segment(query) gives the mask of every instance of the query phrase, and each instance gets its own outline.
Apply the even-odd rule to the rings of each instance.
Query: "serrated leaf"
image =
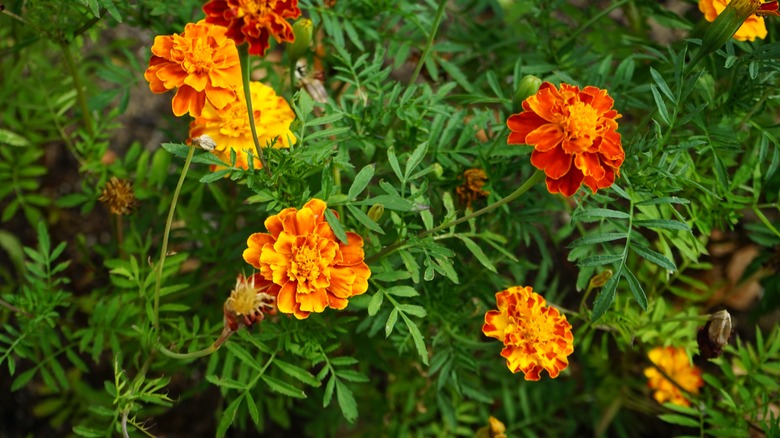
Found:
[[[415,323],[409,318],[402,314],[405,323],[411,334],[418,354],[420,358],[425,365],[428,365],[428,353],[424,341],[423,337],[419,329]]]
[[[398,311],[397,309],[393,309],[390,314],[386,322],[385,326],[385,330],[386,338],[390,336],[397,321],[398,315]]]
[[[630,218],[630,215],[624,212],[602,208],[590,208],[592,209],[579,210],[575,212],[572,218],[580,222],[593,222],[605,218],[626,219]]]
[[[480,263],[485,268],[492,272],[497,273],[497,270],[493,264],[478,245],[471,239],[465,236],[456,235],[456,237],[463,241],[467,248],[475,257]]]
[[[679,425],[687,427],[699,428],[700,425],[698,420],[680,415],[674,414],[663,414],[658,416],[658,418],[665,422]]]
[[[672,125],[669,118],[668,110],[656,86],[651,84],[651,92],[653,96],[654,101],[658,110],[659,115],[664,122],[668,125]]]
[[[567,245],[567,248],[573,248],[581,246],[586,246],[623,239],[627,238],[627,234],[623,232],[617,233],[605,233],[586,236],[579,238]]]
[[[381,292],[376,292],[372,297],[369,303],[367,310],[370,316],[375,316],[380,308],[383,301],[384,294]]]
[[[427,141],[420,144],[413,152],[407,161],[405,169],[404,180],[405,181],[409,179],[409,177],[414,170],[420,163],[424,157],[427,151],[428,147],[428,143]]]
[[[281,394],[300,399],[305,399],[306,397],[305,393],[301,390],[285,382],[270,376],[262,375],[261,374],[261,378],[272,390]]]
[[[347,196],[349,200],[354,200],[367,186],[370,182],[373,177],[375,170],[375,164],[371,164],[366,166],[356,175],[354,180],[348,192]]]
[[[323,397],[323,407],[329,406],[332,400],[332,397],[336,381],[336,378],[333,376],[331,376],[326,385]]]
[[[380,234],[385,234],[382,228],[366,214],[361,210],[353,205],[347,205],[350,212],[355,219],[367,228],[372,231],[376,232]]]
[[[648,304],[646,295],[641,285],[641,284],[630,270],[626,268],[622,272],[623,277],[627,280],[630,289],[635,299],[639,305],[642,310],[647,310],[647,306]]]
[[[230,403],[222,414],[218,426],[216,433],[216,437],[223,437],[230,426],[233,422],[235,418],[236,413],[244,397],[243,393],[242,395],[235,399]]]
[[[427,316],[427,311],[422,306],[411,304],[400,304],[398,307],[399,311],[407,313],[421,318]]]
[[[675,264],[665,256],[643,245],[633,242],[630,245],[631,249],[637,254],[649,261],[661,267],[670,271],[676,271],[677,269]]]
[[[388,294],[397,296],[402,297],[414,297],[419,295],[419,292],[411,286],[399,285],[401,286],[395,286],[385,289],[384,292]]]
[[[591,318],[591,323],[595,322],[603,316],[611,305],[614,299],[618,281],[621,275],[613,275],[604,286],[594,302],[593,311]]]
[[[211,183],[222,179],[233,171],[230,169],[222,169],[210,173],[203,176],[199,179],[199,182],[204,183]]]
[[[347,386],[339,381],[336,381],[336,393],[339,406],[345,419],[350,423],[354,423],[358,416],[357,405],[352,392]]]
[[[648,219],[646,220],[636,220],[632,223],[635,225],[647,228],[657,228],[673,230],[691,231],[690,227],[686,224],[682,222],[674,220],[662,219]]]
[[[241,346],[239,344],[230,342],[232,343],[226,343],[227,349],[235,356],[245,364],[258,371],[261,371],[262,369],[261,365],[257,363],[257,359]]]
[[[343,227],[338,219],[332,210],[326,208],[324,213],[326,220],[331,227],[335,235],[342,243],[346,245],[348,241],[346,233]]]
[[[594,256],[587,257],[576,263],[581,267],[592,267],[605,265],[610,264],[617,262],[622,261],[623,257],[622,255],[596,255]]]
[[[244,396],[246,400],[247,404],[247,408],[249,412],[251,418],[254,424],[258,424],[260,419],[258,410],[257,406],[252,397],[250,393],[247,391]]]
[[[277,366],[286,374],[308,385],[316,387],[320,387],[320,382],[316,379],[314,375],[300,367],[282,361],[278,359],[274,359],[273,363]]]

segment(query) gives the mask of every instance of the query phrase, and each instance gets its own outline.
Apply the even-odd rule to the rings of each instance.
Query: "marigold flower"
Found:
[[[701,376],[701,370],[697,367],[692,365],[684,348],[680,347],[655,347],[648,354],[649,359],[658,367],[648,367],[643,371],[648,380],[648,387],[654,390],[654,399],[660,403],[670,402],[680,406],[690,406],[690,402],[679,388],[680,387],[693,394],[698,394],[700,387],[704,385]],[[664,374],[673,380],[677,385],[673,384]],[[663,375],[659,370],[663,370]]]
[[[269,46],[269,39],[272,35],[278,43],[284,42],[293,42],[295,38],[291,24],[286,20],[298,18],[301,14],[298,4],[298,0],[211,0],[202,7],[207,16],[205,21],[226,27],[228,37],[232,39],[238,44],[248,41],[250,54],[263,56]]]
[[[482,189],[485,184],[487,177],[484,170],[476,168],[472,168],[465,171],[463,174],[464,183],[456,188],[456,192],[462,205],[465,204],[467,209],[471,209],[471,203],[481,197],[487,197],[490,192]]]
[[[344,309],[348,303],[348,298],[364,293],[368,287],[367,281],[372,272],[364,262],[363,240],[357,233],[347,232],[347,244],[340,242],[325,219],[326,202],[313,198],[300,209],[288,208],[266,219],[265,225],[269,233],[254,233],[247,240],[248,247],[243,254],[245,261],[258,269],[263,278],[274,283],[273,289],[278,290],[277,308],[284,313],[292,313],[299,319],[304,319],[312,312],[323,312],[326,307]]]
[[[216,144],[215,148],[212,152],[225,162],[230,163],[230,150],[235,150],[237,155],[236,166],[247,169],[248,165],[246,151],[255,151],[243,89],[239,89],[237,100],[220,111],[209,105],[205,107],[201,115],[190,123],[190,139],[206,135],[210,136]],[[272,88],[259,82],[250,82],[250,88],[255,124],[259,142],[263,147],[286,148],[297,141],[289,126],[296,117],[285,99],[277,95]],[[260,160],[256,158],[254,168],[261,168]]]
[[[225,324],[230,330],[235,331],[242,326],[250,327],[255,323],[263,320],[266,314],[272,315],[276,313],[276,296],[278,289],[273,288],[273,284],[258,274],[251,275],[248,279],[239,273],[235,287],[224,304],[223,309]]]
[[[506,432],[506,428],[503,422],[490,415],[488,425],[478,430],[475,435],[475,438],[507,438]]]
[[[546,174],[546,182],[549,193],[560,193],[566,196],[572,196],[584,182],[594,193],[599,189],[608,187],[613,183],[625,156],[621,143],[621,136],[616,131],[618,125],[616,121],[621,116],[612,107],[614,102],[605,90],[590,86],[580,89],[576,86],[561,83],[560,90],[550,83],[544,82],[536,94],[523,101],[522,106],[524,111],[509,117],[507,125],[511,131],[507,144],[525,144],[535,147],[531,157],[531,163]]]
[[[546,300],[530,288],[516,286],[497,293],[496,298],[498,310],[487,311],[482,329],[484,335],[501,340],[505,346],[501,353],[502,357],[506,358],[508,368],[514,373],[521,371],[525,374],[525,380],[538,381],[542,370],[547,370],[551,378],[556,378],[562,370],[568,366],[568,357],[573,351],[573,336],[567,318],[556,309],[547,305]]]
[[[111,177],[104,187],[101,196],[97,199],[108,207],[111,214],[118,215],[128,215],[132,213],[135,208],[139,205],[139,201],[135,197],[134,191],[131,182],[127,180]]]
[[[753,41],[757,38],[764,39],[767,35],[767,29],[762,15],[778,15],[778,1],[764,3],[759,0],[735,0],[741,10],[745,10],[744,13],[749,14],[742,24],[733,35],[733,38],[742,41]],[[708,22],[712,22],[725,10],[727,6],[733,0],[699,0],[699,8]]]
[[[213,25],[202,21],[187,24],[183,33],[167,36],[156,36],[152,49],[152,56],[144,76],[149,83],[151,91],[158,94],[177,88],[172,104],[173,113],[177,116],[181,116],[189,112],[194,117],[200,116],[207,102],[217,109],[222,109],[237,99],[236,90],[241,87],[241,71],[239,57],[234,41],[228,38],[223,27]]]

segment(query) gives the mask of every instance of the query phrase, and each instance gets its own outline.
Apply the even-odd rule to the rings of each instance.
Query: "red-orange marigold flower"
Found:
[[[616,121],[621,115],[612,108],[614,102],[605,90],[590,86],[580,89],[576,86],[562,84],[558,90],[550,83],[544,82],[537,93],[522,102],[523,112],[510,116],[506,124],[511,131],[507,144],[525,144],[535,147],[531,157],[531,163],[546,174],[546,182],[549,193],[560,193],[566,196],[572,196],[584,182],[594,193],[599,189],[612,185],[625,156],[621,143],[621,136],[616,131],[618,125]]]
[[[247,40],[249,47],[249,53],[255,55],[264,55],[269,46],[269,39],[272,35],[278,43],[284,42],[293,42],[295,38],[291,24],[286,20],[290,18],[295,19],[301,15],[297,0],[211,0],[202,7],[207,16],[205,21],[226,27],[228,37],[232,38],[238,45]]]
[[[700,369],[692,364],[684,348],[680,347],[655,347],[647,354],[650,360],[678,385],[690,393],[697,394],[703,383]],[[682,406],[690,406],[690,402],[679,388],[669,380],[655,367],[648,367],[643,371],[648,380],[648,387],[654,390],[654,399],[660,403],[668,402]]]
[[[502,357],[506,358],[508,368],[514,373],[522,370],[526,380],[539,381],[541,370],[547,370],[551,378],[556,378],[562,370],[568,366],[568,357],[573,351],[573,336],[567,318],[556,309],[547,305],[546,300],[529,287],[515,286],[495,294],[498,310],[487,311],[482,329],[484,335],[501,340],[505,346],[501,353]]]
[[[278,290],[277,306],[282,313],[292,313],[299,319],[304,319],[312,312],[322,312],[327,307],[342,309],[348,305],[348,298],[364,293],[368,287],[367,281],[371,274],[370,269],[364,262],[363,240],[358,234],[347,232],[347,244],[340,242],[325,219],[326,202],[313,198],[299,210],[295,208],[288,208],[266,219],[265,225],[269,233],[254,233],[247,240],[248,247],[243,254],[245,261],[255,267],[265,279],[274,283],[272,287]]]
[[[217,109],[221,109],[236,100],[236,89],[241,86],[241,69],[237,50],[234,42],[225,35],[225,28],[201,21],[197,23],[189,23],[182,34],[156,36],[152,49],[152,56],[144,76],[149,83],[152,92],[161,93],[177,88],[172,104],[173,113],[177,116],[181,116],[189,112],[193,117],[199,117],[207,101]]]

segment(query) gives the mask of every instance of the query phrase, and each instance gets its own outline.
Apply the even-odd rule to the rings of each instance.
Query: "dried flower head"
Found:
[[[616,120],[622,116],[612,109],[614,102],[605,90],[590,86],[582,88],[562,83],[559,90],[549,82],[544,82],[536,93],[522,102],[523,112],[510,116],[506,123],[511,131],[507,144],[526,144],[535,148],[531,156],[531,164],[545,172],[548,192],[572,196],[584,182],[594,193],[599,189],[608,187],[613,184],[625,157]]]
[[[156,36],[152,49],[152,56],[144,76],[149,83],[151,91],[155,93],[163,93],[176,87],[177,91],[172,101],[173,112],[177,117],[189,113],[194,117],[200,116],[207,101],[216,109],[222,109],[237,99],[236,91],[241,85],[241,71],[239,57],[234,41],[228,38],[223,27],[210,24],[202,20],[197,23],[188,23],[183,33],[166,36]]]
[[[734,0],[735,6],[740,11],[739,16],[746,17],[740,26],[733,35],[733,38],[742,41],[753,41],[757,38],[764,39],[767,35],[767,29],[764,20],[763,15],[778,15],[778,2],[774,1],[765,3],[759,0]],[[700,10],[704,15],[707,21],[712,22],[725,10],[727,6],[732,0],[699,0],[698,5]]]
[[[547,305],[546,300],[530,288],[516,286],[496,293],[496,298],[498,310],[490,310],[485,315],[485,323],[482,328],[484,335],[501,340],[505,344],[500,356],[507,358],[507,366],[514,373],[522,370],[526,380],[539,381],[541,370],[547,370],[551,378],[556,378],[562,370],[568,366],[568,357],[573,351],[573,336],[567,318],[556,309]]]
[[[293,42],[295,38],[291,24],[286,20],[298,18],[301,14],[298,4],[298,0],[211,0],[203,6],[207,22],[216,24],[227,28],[227,35],[238,44],[248,41],[250,54],[263,56],[269,46],[269,38],[274,37],[277,43],[286,42]]]
[[[727,310],[721,310],[711,315],[706,324],[697,331],[697,341],[702,358],[709,359],[721,356],[725,347],[728,343],[731,336],[732,328],[732,322],[730,314]]]
[[[648,387],[654,390],[654,399],[660,403],[669,402],[681,406],[690,406],[690,402],[680,388],[696,395],[703,384],[700,369],[692,364],[684,348],[680,347],[655,347],[648,354],[650,361],[654,363],[656,367],[648,367],[643,371],[648,380]],[[673,384],[669,379],[674,380]]]
[[[104,187],[101,196],[97,199],[108,207],[111,214],[118,215],[130,215],[139,204],[139,202],[135,197],[131,181],[111,177]]]
[[[216,144],[212,152],[225,162],[230,164],[230,151],[235,149],[237,157],[236,166],[248,169],[247,151],[255,152],[255,147],[243,91],[239,90],[237,101],[218,111],[213,106],[207,105],[200,116],[190,123],[190,138],[195,138],[208,135]],[[277,96],[272,88],[259,82],[251,82],[250,87],[256,130],[259,142],[263,147],[286,148],[298,141],[289,128],[295,116],[287,101],[283,97]],[[255,158],[254,168],[261,168],[261,162]]]
[[[340,242],[325,219],[326,202],[313,198],[300,209],[288,208],[268,218],[264,223],[269,233],[253,233],[247,241],[248,248],[243,253],[244,260],[259,270],[264,279],[275,284],[270,288],[278,291],[277,306],[282,313],[292,313],[299,319],[304,319],[312,312],[323,312],[325,308],[345,309],[349,298],[364,293],[367,289],[371,271],[364,261],[363,240],[358,234],[347,232],[347,243]]]
[[[481,197],[487,197],[490,192],[482,189],[487,179],[487,176],[483,169],[473,168],[465,171],[462,176],[464,180],[463,184],[457,187],[456,190],[461,204],[465,204],[467,209],[471,209],[471,203]]]
[[[270,286],[274,285],[258,274],[246,278],[240,273],[237,279],[236,285],[223,307],[224,317],[227,327],[234,332],[242,326],[250,327],[255,323],[263,320],[266,314],[276,314],[276,291]]]

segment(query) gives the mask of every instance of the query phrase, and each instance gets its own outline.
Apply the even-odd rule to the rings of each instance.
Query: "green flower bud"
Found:
[[[441,180],[444,172],[444,170],[440,163],[435,163],[431,166],[433,166],[433,173],[435,177],[439,180]]]
[[[375,204],[370,208],[368,213],[368,217],[375,222],[379,221],[383,215],[385,207],[381,204]]]
[[[603,287],[612,276],[614,271],[608,269],[604,271],[591,278],[588,289],[592,289],[602,287]]]
[[[293,30],[295,37],[294,42],[286,44],[286,51],[291,63],[293,63],[307,52],[311,43],[313,35],[313,24],[311,20],[307,18],[301,18],[294,23]]]
[[[513,98],[513,112],[519,112],[522,108],[522,102],[527,98],[535,94],[539,89],[542,83],[541,79],[532,75],[526,75],[520,80]]]

